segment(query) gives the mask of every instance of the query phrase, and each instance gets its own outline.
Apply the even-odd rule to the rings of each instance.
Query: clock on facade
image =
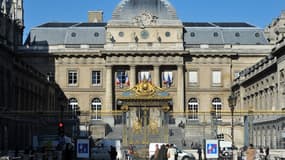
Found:
[[[141,38],[146,39],[149,37],[149,32],[147,30],[143,30],[142,32],[141,30]]]

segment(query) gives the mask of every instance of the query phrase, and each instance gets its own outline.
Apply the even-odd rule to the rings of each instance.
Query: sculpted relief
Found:
[[[140,16],[137,16],[133,18],[133,24],[137,26],[144,27],[148,25],[155,25],[157,22],[158,17],[153,15],[149,12],[147,11],[143,11],[145,12],[142,12]]]

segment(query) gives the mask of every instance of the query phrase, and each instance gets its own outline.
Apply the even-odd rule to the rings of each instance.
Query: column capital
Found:
[[[160,64],[153,64],[153,67],[160,67],[162,65]]]

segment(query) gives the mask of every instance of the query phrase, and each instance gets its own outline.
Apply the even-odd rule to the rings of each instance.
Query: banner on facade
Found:
[[[218,158],[219,156],[218,141],[219,140],[206,140],[205,144],[206,158]]]
[[[89,158],[90,156],[90,152],[89,154],[90,150],[89,139],[77,139],[77,158]]]

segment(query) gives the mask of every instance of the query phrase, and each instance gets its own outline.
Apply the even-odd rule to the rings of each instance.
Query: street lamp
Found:
[[[215,138],[213,139],[217,138],[217,119],[216,110],[212,107],[210,111],[212,121],[211,122],[211,134],[212,138]]]
[[[236,104],[237,99],[236,95],[232,93],[229,97],[228,100],[229,106],[231,113],[231,130],[232,146],[232,150],[234,147],[234,111]]]

